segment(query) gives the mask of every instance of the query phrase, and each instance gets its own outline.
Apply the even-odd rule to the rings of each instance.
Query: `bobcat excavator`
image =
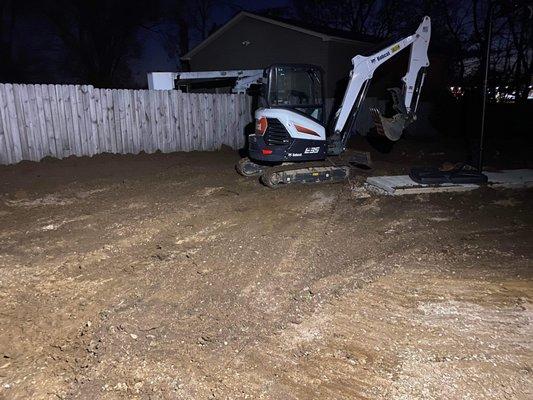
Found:
[[[330,128],[326,128],[325,119],[322,71],[319,67],[311,65],[280,64],[271,66],[264,71],[262,82],[265,106],[255,111],[255,133],[248,135],[248,157],[241,159],[235,169],[244,176],[260,176],[261,181],[268,187],[275,187],[281,184],[342,181],[349,176],[350,165],[339,165],[334,158],[344,152],[375,70],[405,49],[411,47],[407,73],[403,78],[403,88],[390,89],[396,114],[391,118],[386,118],[376,109],[370,109],[378,133],[393,141],[400,139],[404,128],[415,120],[421,90],[429,62],[427,54],[431,30],[430,18],[425,16],[415,33],[400,40],[369,56],[356,55],[353,59],[349,82],[342,102],[334,117]]]

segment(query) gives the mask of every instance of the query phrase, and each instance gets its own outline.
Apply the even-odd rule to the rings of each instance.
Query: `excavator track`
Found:
[[[345,181],[349,176],[351,168],[347,165],[335,165],[325,162],[317,162],[315,163],[307,163],[304,165],[283,165],[276,167],[272,167],[263,172],[260,178],[261,182],[266,186],[270,188],[276,188],[283,184],[304,183],[314,183],[327,182],[332,183]]]
[[[372,163],[368,152],[356,151],[351,151],[348,157],[335,157],[335,160],[328,159],[321,161],[298,163],[286,163],[276,166],[271,166],[256,164],[248,158],[241,159],[236,165],[236,169],[239,174],[248,177],[253,177],[260,176],[260,181],[268,187],[275,188],[281,185],[296,183],[314,183],[327,182],[331,183],[344,181],[350,176],[351,166],[368,169],[371,168]]]

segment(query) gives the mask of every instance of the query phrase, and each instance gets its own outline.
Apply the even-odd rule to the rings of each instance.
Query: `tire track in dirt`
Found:
[[[487,399],[502,398],[530,399],[530,372],[533,347],[530,332],[532,319],[531,290],[524,281],[508,280],[503,287],[497,282],[456,279],[452,284],[447,276],[403,268],[374,282],[319,309],[300,324],[289,327],[265,342],[257,344],[242,356],[237,369],[241,375],[236,383],[230,375],[225,376],[228,387],[237,392],[238,382],[247,381],[249,393],[255,393],[260,398],[310,398],[333,399],[368,398],[377,399],[461,399],[466,398]],[[471,375],[464,375],[465,364],[479,372]],[[509,297],[517,298],[518,304],[509,303]],[[428,297],[435,297],[435,301],[426,302]]]

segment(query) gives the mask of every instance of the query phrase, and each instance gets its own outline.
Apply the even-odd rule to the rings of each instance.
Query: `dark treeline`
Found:
[[[423,15],[429,15],[432,19],[432,41],[430,51],[438,54],[445,59],[449,70],[447,75],[450,85],[478,85],[481,67],[484,63],[487,36],[486,29],[490,11],[490,0],[294,0],[295,8],[300,18],[359,34],[371,35],[383,38],[397,35],[416,26]],[[526,100],[533,73],[533,2],[529,0],[492,0],[493,30],[490,65],[490,86],[509,85],[517,89],[517,99]]]
[[[230,15],[241,10],[242,6],[221,0],[0,0],[0,82],[17,82],[87,83],[100,87],[133,87],[132,64],[143,55],[143,44],[148,34],[156,38],[177,69],[181,68],[179,58],[193,46],[206,37],[222,23],[220,16]],[[487,23],[489,16],[489,0],[287,0],[287,7],[259,10],[254,7],[254,2],[250,1],[250,10],[268,15],[301,20],[309,23],[350,31],[355,37],[365,35],[383,39],[400,34],[418,24],[422,15],[430,15],[433,20],[432,52],[444,58],[449,70],[444,84],[475,84],[479,78],[480,65],[484,62]],[[533,8],[531,0],[493,0],[494,23],[490,69],[491,85],[509,85],[516,88],[518,99],[526,99],[533,72]]]
[[[132,60],[140,55],[141,46],[139,33],[144,24],[156,21],[160,17],[157,3],[141,0],[0,0],[0,52],[2,61],[0,65],[0,80],[6,82],[31,82],[86,83],[101,87],[115,87],[131,85],[131,71],[129,65]]]

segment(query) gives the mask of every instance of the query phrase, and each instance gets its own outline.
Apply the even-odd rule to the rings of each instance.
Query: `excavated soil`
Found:
[[[0,399],[253,399],[533,399],[532,259],[533,251],[533,191],[481,189],[470,193],[424,195],[403,198],[354,196],[348,184],[293,186],[273,191],[234,173],[235,153],[226,152],[116,156],[44,161],[0,168]],[[377,162],[373,173],[395,170],[389,164]]]

